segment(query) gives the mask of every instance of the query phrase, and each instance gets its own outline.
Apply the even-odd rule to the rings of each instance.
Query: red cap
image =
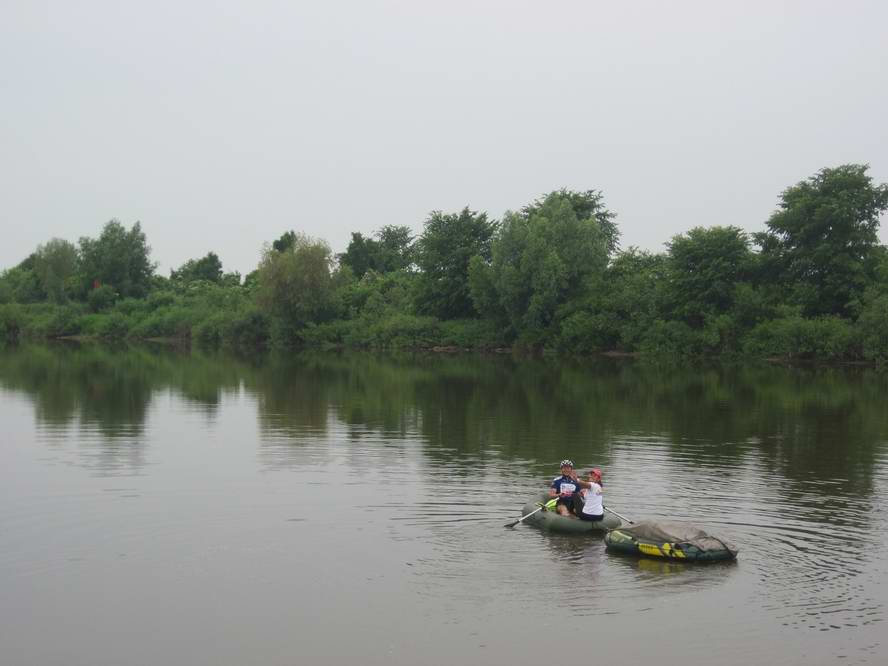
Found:
[[[599,481],[602,477],[600,468],[592,468],[589,472],[590,475],[599,479]]]

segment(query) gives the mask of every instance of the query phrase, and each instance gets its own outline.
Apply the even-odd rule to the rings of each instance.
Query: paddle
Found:
[[[543,504],[541,503],[539,507],[533,511],[510,523],[505,524],[504,527],[511,528],[522,522],[522,521],[540,511],[546,508],[550,508],[554,507],[557,502],[558,498],[554,498]]]
[[[604,508],[607,512],[608,511],[616,516],[622,520],[630,524],[634,524],[634,521],[633,521],[605,506]]]

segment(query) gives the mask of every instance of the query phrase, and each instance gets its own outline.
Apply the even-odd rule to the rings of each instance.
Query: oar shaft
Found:
[[[518,524],[525,520],[525,519],[546,508],[546,504],[541,504],[538,508],[531,512],[523,516],[515,521],[506,524],[505,527],[513,527]]]
[[[605,505],[604,510],[608,511],[622,520],[625,521],[630,524],[634,524],[634,521],[633,521],[611,509]]]

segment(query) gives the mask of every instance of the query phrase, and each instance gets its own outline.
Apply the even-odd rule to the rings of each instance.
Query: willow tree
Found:
[[[334,289],[332,252],[326,242],[296,233],[291,244],[281,251],[267,246],[257,271],[258,290],[257,295],[259,307],[271,317],[279,338],[282,336],[291,342],[294,336],[298,337],[298,331],[310,323],[321,322],[331,316],[332,298]]]

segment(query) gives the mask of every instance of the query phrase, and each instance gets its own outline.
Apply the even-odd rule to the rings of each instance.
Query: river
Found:
[[[4,665],[338,664],[539,664],[565,659],[626,664],[883,664],[888,658],[885,621],[888,604],[888,374],[869,369],[715,365],[659,366],[626,359],[522,359],[471,355],[271,354],[251,359],[147,347],[116,349],[93,345],[55,345],[0,349],[0,650]],[[632,520],[667,519],[693,522],[740,547],[737,562],[696,566],[608,555],[601,537],[558,537],[525,525],[505,530],[527,500],[546,487],[564,457],[604,470],[605,504]]]

